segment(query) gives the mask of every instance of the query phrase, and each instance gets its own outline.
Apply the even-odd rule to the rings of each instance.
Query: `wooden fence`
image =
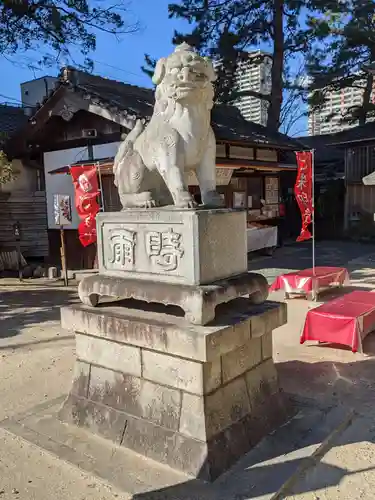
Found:
[[[44,257],[48,256],[47,210],[46,203],[46,193],[41,191],[32,193],[19,191],[8,194],[6,193],[0,193],[0,248],[4,249],[15,248],[16,244],[13,225],[18,222],[21,227],[21,252],[26,257]]]

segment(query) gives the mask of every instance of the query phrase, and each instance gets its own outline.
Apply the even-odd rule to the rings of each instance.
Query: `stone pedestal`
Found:
[[[264,303],[268,295],[268,284],[263,276],[247,272],[246,212],[226,209],[177,210],[169,207],[153,210],[137,209],[116,213],[104,213],[97,216],[99,274],[88,277],[80,282],[78,291],[81,300],[84,304],[96,307],[102,296],[116,298],[131,298],[144,301],[178,306],[185,312],[187,321],[203,326],[214,319],[216,306],[247,294],[252,304]]]
[[[272,357],[272,331],[286,322],[286,308],[285,304],[267,303],[268,284],[263,276],[247,272],[246,237],[246,212],[222,209],[214,210],[180,210],[165,208],[100,214],[97,219],[99,275],[84,278],[79,285],[79,295],[84,305],[62,308],[62,326],[76,333],[76,368],[71,392],[59,414],[62,420],[88,429],[148,457],[191,475],[212,481],[286,418]],[[128,299],[117,303],[98,303],[101,296]]]
[[[247,254],[246,211],[223,209],[177,210],[171,207],[156,209],[135,209],[111,213],[102,213],[97,215],[98,252],[99,256],[99,274],[137,280],[143,280],[185,285],[206,285],[247,272]]]
[[[268,302],[260,306],[253,306],[245,299],[238,299],[229,305],[220,306],[215,321],[209,326],[191,326],[182,319],[153,310],[138,310],[110,305],[96,310],[83,305],[62,308],[62,327],[76,331],[76,364],[73,385],[69,396],[60,412],[60,419],[84,427],[136,452],[189,474],[207,480],[213,480],[256,444],[263,437],[286,420],[286,415],[277,380],[277,376],[272,357],[272,330],[286,323],[286,305]]]

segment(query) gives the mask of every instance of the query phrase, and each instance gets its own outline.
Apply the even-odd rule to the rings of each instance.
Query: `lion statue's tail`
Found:
[[[144,130],[144,124],[141,120],[137,120],[136,124],[121,144],[114,159],[113,171],[114,175],[114,183],[117,188],[118,186],[118,177],[119,169],[123,161],[133,156],[134,154],[134,143]]]

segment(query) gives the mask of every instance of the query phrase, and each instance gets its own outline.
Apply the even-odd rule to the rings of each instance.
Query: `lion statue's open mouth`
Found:
[[[154,111],[151,120],[146,127],[139,121],[120,146],[114,162],[115,181],[123,208],[138,207],[146,208],[173,203],[180,208],[193,208],[195,203],[185,184],[185,173],[193,170],[198,179],[203,204],[212,207],[222,206],[223,201],[216,191],[216,143],[213,131],[210,125],[210,115],[213,104],[213,83],[216,77],[212,62],[207,58],[202,57],[192,48],[185,43],[176,48],[171,55],[158,61],[152,81],[156,84]]]

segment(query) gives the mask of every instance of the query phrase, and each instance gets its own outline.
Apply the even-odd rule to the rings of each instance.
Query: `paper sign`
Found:
[[[59,226],[67,226],[72,224],[71,200],[69,195],[58,194],[54,194],[53,197],[54,214],[55,224]]]

